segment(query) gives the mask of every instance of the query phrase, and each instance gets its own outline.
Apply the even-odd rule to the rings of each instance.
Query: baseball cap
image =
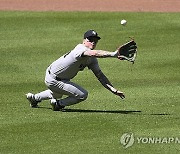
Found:
[[[97,32],[93,30],[88,30],[84,35],[84,39],[90,37],[95,37],[99,39],[100,41],[101,37],[99,37]]]

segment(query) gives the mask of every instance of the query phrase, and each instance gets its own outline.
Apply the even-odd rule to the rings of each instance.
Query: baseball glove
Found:
[[[135,42],[133,39],[128,42],[124,44],[117,49],[118,55],[118,59],[122,60],[126,60],[131,62],[134,63],[137,53],[137,47]]]

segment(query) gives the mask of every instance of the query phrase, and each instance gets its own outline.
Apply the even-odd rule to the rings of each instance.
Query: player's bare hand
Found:
[[[115,95],[119,96],[123,99],[125,99],[125,97],[124,93],[118,90],[115,92]]]

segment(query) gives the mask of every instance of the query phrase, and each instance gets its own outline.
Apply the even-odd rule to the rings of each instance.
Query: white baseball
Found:
[[[126,25],[127,23],[128,22],[124,19],[122,20],[121,21],[121,25]]]

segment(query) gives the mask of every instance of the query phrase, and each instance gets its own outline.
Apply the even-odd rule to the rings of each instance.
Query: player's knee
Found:
[[[77,100],[78,98],[81,102],[82,101],[86,100],[88,96],[88,92],[86,91],[85,91],[80,95],[78,95]]]

